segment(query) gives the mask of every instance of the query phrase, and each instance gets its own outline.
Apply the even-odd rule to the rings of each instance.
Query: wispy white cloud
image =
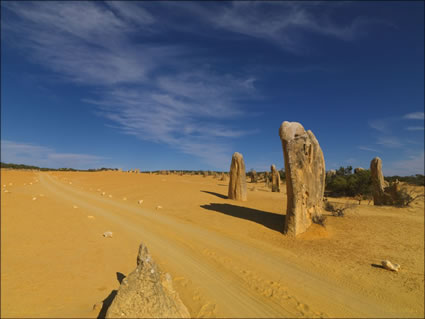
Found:
[[[424,130],[424,126],[408,126],[410,127],[406,127],[406,130],[413,131],[419,131]]]
[[[146,28],[147,25],[150,25],[156,22],[155,17],[148,11],[142,7],[137,3],[133,2],[111,1],[104,2],[115,11],[121,17],[127,21],[130,21],[135,24]]]
[[[86,169],[92,167],[99,167],[107,159],[103,157],[88,154],[66,153],[58,153],[53,149],[48,147],[26,143],[17,142],[5,140],[1,140],[1,146],[2,162],[20,164],[33,165],[41,167],[58,168],[66,167],[80,169]]]
[[[395,119],[391,118],[381,118],[383,119],[379,119],[369,120],[368,123],[370,127],[382,133],[388,133],[390,132],[390,128]]]
[[[402,144],[399,139],[400,138],[389,136],[381,136],[380,138],[379,136],[376,143],[385,147],[393,148],[397,148],[402,146]]]
[[[218,167],[228,166],[228,158],[231,154],[231,139],[255,133],[255,129],[246,131],[231,123],[236,119],[242,119],[249,111],[241,105],[240,100],[256,97],[256,77],[249,74],[232,74],[212,70],[205,66],[206,62],[196,62],[196,52],[179,45],[171,46],[152,41],[151,35],[159,33],[166,29],[179,30],[182,15],[171,15],[167,21],[158,20],[149,9],[149,5],[142,2],[71,2],[11,2],[2,2],[3,9],[13,12],[15,18],[2,19],[2,30],[9,42],[18,46],[36,62],[54,72],[61,80],[88,86],[93,94],[83,100],[95,105],[97,114],[109,120],[123,132],[141,139],[166,144],[182,152],[200,157],[208,163]],[[339,22],[330,15],[332,4],[326,14],[318,14],[314,5],[294,2],[240,2],[209,4],[190,3],[184,6],[174,3],[159,2],[165,7],[172,6],[186,17],[200,21],[203,28],[229,34],[241,34],[269,41],[293,52],[298,52],[303,46],[301,32],[310,32],[343,40],[354,39],[365,26],[373,22],[363,17],[358,17],[344,23]]]
[[[374,152],[379,153],[380,151],[375,148],[364,146],[358,146],[357,148],[361,150]]]
[[[388,24],[387,22],[369,18],[365,16],[358,16],[343,23],[337,21],[334,16],[341,5],[335,5],[328,3],[285,2],[261,1],[234,1],[229,4],[222,4],[215,6],[205,6],[195,2],[189,7],[189,11],[216,28],[256,38],[263,39],[277,45],[286,50],[296,53],[305,53],[307,42],[302,40],[307,32],[347,41],[355,38],[375,24]]]
[[[227,167],[231,149],[229,139],[255,133],[256,129],[248,131],[236,128],[228,121],[246,114],[247,110],[240,107],[239,99],[255,96],[255,77],[216,72],[201,64],[182,59],[190,51],[181,46],[173,46],[149,42],[151,32],[158,32],[159,21],[138,2],[59,2],[55,3],[35,2],[17,3],[11,2],[3,6],[15,14],[17,19],[8,19],[2,22],[9,34],[19,36],[19,44],[32,59],[53,71],[64,81],[73,82],[91,87],[92,96],[83,100],[96,106],[96,113],[114,123],[121,132],[135,136],[140,139],[166,144],[184,153],[197,156],[212,165]]]
[[[412,112],[414,113],[409,113],[403,116],[403,119],[420,120],[424,120],[425,116],[424,118],[424,112]]]
[[[408,156],[407,158],[388,163],[387,168],[383,167],[383,170],[386,176],[391,175],[408,176],[416,174],[424,174],[424,165],[425,161],[424,156],[424,151]]]

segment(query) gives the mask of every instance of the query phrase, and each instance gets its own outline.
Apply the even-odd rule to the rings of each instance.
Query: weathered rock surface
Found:
[[[300,123],[284,121],[281,126],[279,132],[283,149],[285,166],[287,193],[287,209],[284,228],[284,232],[294,236],[305,232],[312,223],[313,218],[317,219],[321,217],[325,184],[325,164],[322,150],[315,136],[310,130],[306,131]]]
[[[256,171],[254,170],[253,169],[250,173],[251,183],[257,183],[258,176]]]
[[[336,175],[336,170],[330,170],[326,172],[326,177],[329,178],[335,175]]]
[[[276,168],[274,164],[272,164],[271,167],[271,172],[272,188],[272,192],[280,192],[280,176],[279,172]]]
[[[399,189],[399,185],[398,181],[389,185],[384,179],[382,171],[382,161],[378,156],[372,159],[370,166],[371,176],[372,181],[373,193],[374,205],[392,205],[396,199],[398,195]]]
[[[173,289],[171,276],[167,273],[162,273],[150,255],[146,246],[140,243],[137,259],[137,266],[135,270],[122,280],[116,296],[112,302],[106,314],[106,318],[190,318],[189,312],[178,296],[177,292]]]
[[[381,262],[383,267],[388,270],[398,272],[400,269],[400,265],[398,264],[394,264],[388,260],[385,260]]]
[[[264,175],[265,182],[265,186],[268,187],[270,186],[270,177],[268,172],[265,172]]]
[[[363,171],[365,171],[365,169],[361,167],[358,167],[354,169],[354,173],[357,174]]]
[[[229,199],[245,201],[247,200],[247,196],[246,177],[245,165],[242,154],[235,152],[232,157],[232,160],[229,174],[230,178],[228,192],[228,197]]]

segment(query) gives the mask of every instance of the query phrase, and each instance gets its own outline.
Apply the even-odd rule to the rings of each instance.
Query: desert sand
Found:
[[[408,208],[380,207],[363,202],[347,212],[345,217],[333,217],[328,212],[326,228],[314,224],[307,232],[294,238],[282,234],[286,208],[285,184],[281,186],[282,193],[273,193],[261,183],[248,183],[248,202],[227,200],[228,184],[213,177],[143,174],[116,172],[48,172],[1,170],[1,317],[102,317],[123,277],[134,269],[139,243],[144,242],[161,268],[172,275],[174,286],[193,317],[424,317],[424,203],[421,199]],[[386,259],[401,265],[399,273],[388,271],[379,266]],[[113,232],[111,238],[101,236],[106,231]],[[330,199],[335,202],[344,202],[348,199]],[[417,187],[417,191],[423,193],[423,187]]]

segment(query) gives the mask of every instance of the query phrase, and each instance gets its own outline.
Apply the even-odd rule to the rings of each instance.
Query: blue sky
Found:
[[[297,121],[315,134],[323,150],[327,170],[349,165],[367,168],[373,156],[382,157],[384,175],[424,173],[424,2],[248,2],[156,2],[94,1],[30,2],[1,1],[1,161],[50,167],[92,168],[97,167],[138,168],[142,170],[175,169],[228,170],[233,152],[243,153],[247,169],[267,170],[273,162],[279,168],[283,167],[283,155],[278,130],[283,121]]]

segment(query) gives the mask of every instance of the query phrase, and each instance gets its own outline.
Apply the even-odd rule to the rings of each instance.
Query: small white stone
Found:
[[[142,204],[144,201],[145,200],[138,200],[138,204]]]
[[[72,182],[69,182],[70,185],[72,185]]]
[[[400,265],[398,264],[394,264],[389,261],[390,260],[385,260],[381,262],[383,266],[385,269],[397,272],[400,270]]]
[[[3,191],[6,193],[10,192],[6,189]]]
[[[73,208],[76,209],[79,207],[75,205],[74,206],[73,204]]]
[[[110,195],[108,195],[109,198],[113,198],[112,197],[111,193]]]
[[[113,233],[111,231],[107,231],[103,233],[103,236],[109,238],[107,237],[112,238]]]
[[[88,215],[87,218],[91,219],[95,219],[95,217],[91,215]]]
[[[14,183],[9,183],[9,186],[12,186],[13,184]]]
[[[102,196],[106,196],[104,195],[107,193],[103,192],[101,194]]]
[[[123,200],[126,201],[128,199],[125,197],[123,197]]]
[[[34,197],[32,199],[33,201],[37,199],[38,198]]]

